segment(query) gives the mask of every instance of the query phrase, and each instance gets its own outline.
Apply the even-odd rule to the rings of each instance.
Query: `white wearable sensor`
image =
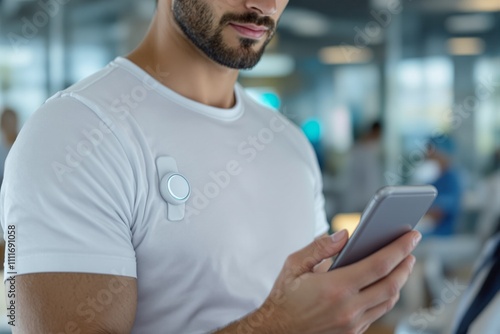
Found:
[[[179,173],[176,162],[173,158],[167,156],[164,156],[157,158],[156,163],[160,182],[159,186],[160,194],[167,203],[167,218],[171,221],[179,221],[183,219],[185,215],[185,203],[189,198],[191,193],[191,189],[188,181],[183,175]]]

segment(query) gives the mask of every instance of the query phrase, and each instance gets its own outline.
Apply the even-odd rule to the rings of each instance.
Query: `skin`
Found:
[[[238,74],[238,69],[225,67],[213,61],[189,41],[175,21],[171,8],[172,0],[159,1],[157,12],[147,35],[141,44],[127,58],[142,68],[164,85],[183,96],[207,105],[222,108],[230,108],[236,103],[233,90]],[[226,0],[210,1],[202,0],[210,5],[218,21],[224,13],[232,13],[241,14],[252,12],[262,17],[269,17],[273,22],[277,22],[288,2],[284,0]],[[239,44],[239,36],[233,28],[226,27],[223,32],[225,42],[230,47],[237,48]],[[252,47],[255,52],[261,49],[266,42],[264,37]]]
[[[353,265],[327,272],[331,258],[341,250],[347,241],[347,234],[344,230],[334,238],[327,236],[316,239],[308,246],[289,256],[269,296],[257,310],[217,331],[218,334],[246,333],[272,334],[345,333],[363,333],[371,323],[389,311],[398,299],[400,289],[407,280],[415,260],[411,253],[421,237],[418,232],[411,232],[369,257]],[[72,273],[23,274],[16,277],[16,326],[12,329],[15,333],[130,333],[135,317],[137,302],[137,281],[132,278],[116,276]],[[172,8],[176,0],[160,0],[157,12],[145,39],[128,57],[132,61],[149,73],[165,86],[186,97],[204,104],[221,108],[230,108],[235,104],[234,85],[238,75],[238,69],[225,66],[215,61],[193,44],[175,21]],[[214,16],[215,26],[226,13],[239,14],[255,13],[259,19],[267,18],[277,23],[287,4],[287,0],[198,0],[208,5]],[[241,47],[241,36],[229,25],[220,30],[225,46],[237,49]],[[264,47],[267,40],[267,36],[250,45],[254,52],[258,52]],[[106,306],[97,302],[98,296],[113,295]]]
[[[246,317],[215,333],[218,334],[249,333],[270,334],[308,334],[317,333],[340,334],[363,333],[376,320],[391,310],[399,298],[399,292],[411,273],[416,259],[411,254],[422,236],[417,231],[410,232],[376,253],[354,264],[328,272],[316,272],[315,267],[323,260],[339,253],[347,241],[347,233],[342,231],[336,243],[329,237],[319,238],[303,249],[289,256],[269,296],[261,307]]]

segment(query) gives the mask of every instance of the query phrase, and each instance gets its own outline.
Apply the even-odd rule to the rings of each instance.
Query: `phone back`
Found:
[[[393,186],[380,189],[363,212],[360,222],[350,238],[348,243],[339,255],[332,266],[331,269],[348,265],[358,261],[377,251],[406,233],[412,230],[429,209],[437,195],[437,190],[432,186]]]

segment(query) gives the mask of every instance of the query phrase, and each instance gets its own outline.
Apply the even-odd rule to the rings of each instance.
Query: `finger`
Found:
[[[361,308],[365,311],[383,303],[398,295],[400,291],[406,282],[413,268],[415,262],[415,258],[413,255],[409,255],[403,262],[398,265],[390,275],[377,282],[361,291],[359,297],[356,301],[357,307]]]
[[[411,231],[396,240],[375,253],[356,263],[345,267],[339,268],[339,270],[349,272],[350,277],[356,277],[355,281],[353,280],[356,289],[361,290],[376,282],[390,274],[415,248],[421,238],[421,234],[416,231]]]
[[[324,273],[328,272],[329,268],[332,266],[333,262],[332,258],[330,258],[323,260],[323,261],[314,267],[313,272],[316,273]]]
[[[399,293],[398,295],[385,302],[370,309],[365,313],[361,319],[360,323],[366,324],[362,326],[367,328],[373,323],[392,310],[399,299]]]
[[[320,263],[325,259],[327,259],[337,254],[344,246],[347,240],[348,234],[346,230],[342,230],[332,235],[315,239],[312,243],[297,252],[296,252],[289,256],[285,265],[286,267],[294,269],[294,274],[299,275],[313,271],[314,267]]]

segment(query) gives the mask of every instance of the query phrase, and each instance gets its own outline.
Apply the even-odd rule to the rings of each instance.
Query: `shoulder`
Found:
[[[63,91],[63,92],[68,94],[95,95],[102,95],[104,96],[116,94],[123,92],[123,89],[128,86],[133,87],[141,83],[145,85],[148,83],[145,79],[136,73],[130,66],[124,58],[119,57],[114,60],[98,71],[80,80]]]
[[[64,90],[58,93],[55,97],[69,97],[75,99],[95,113],[100,114],[106,114],[110,117],[121,119],[126,119],[128,115],[134,111],[139,105],[144,103],[150,93],[155,91],[158,84],[142,73],[124,58],[118,57],[101,70],[81,80]]]
[[[102,138],[107,137],[115,137],[110,142],[118,143],[122,146],[129,146],[130,136],[126,136],[126,130],[130,128],[130,109],[124,110],[122,100],[124,95],[137,92],[134,88],[143,87],[139,78],[134,74],[127,71],[125,67],[119,65],[115,60],[99,71],[83,79],[64,90],[58,92],[45,101],[30,117],[21,130],[18,140],[33,140],[40,137],[42,143],[46,142],[66,140],[80,141],[89,140],[99,146]]]
[[[6,165],[11,167],[6,169],[6,178],[24,175],[30,178],[43,178],[48,180],[50,176],[55,176],[60,182],[62,177],[84,166],[95,168],[97,164],[103,168],[113,165],[117,170],[121,166],[130,166],[130,161],[127,137],[116,125],[114,120],[99,109],[84,103],[70,94],[60,92],[51,98],[32,114],[22,128],[7,158]],[[37,166],[36,170],[32,166]]]

